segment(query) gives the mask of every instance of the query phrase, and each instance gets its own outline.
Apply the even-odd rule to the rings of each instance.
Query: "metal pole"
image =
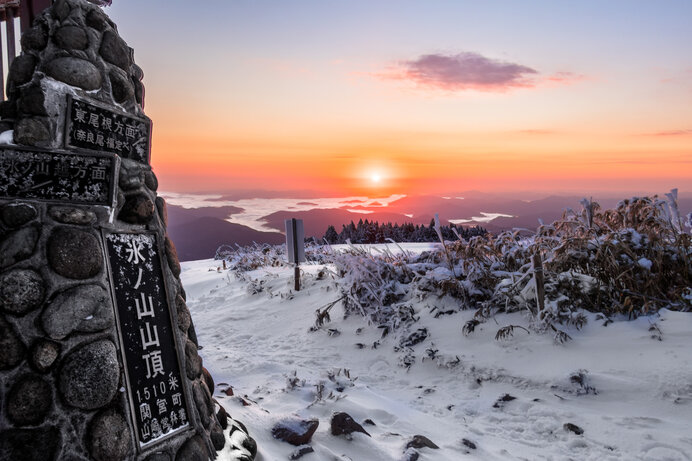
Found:
[[[292,217],[291,221],[293,236],[293,246],[295,261],[294,273],[295,287],[295,291],[300,291],[300,277],[299,260],[298,245],[297,224],[296,219]]]

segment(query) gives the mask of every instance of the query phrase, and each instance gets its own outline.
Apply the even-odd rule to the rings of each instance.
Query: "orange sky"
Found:
[[[145,72],[146,110],[154,122],[152,161],[163,189],[174,191],[221,191],[237,189],[316,190],[334,195],[516,190],[592,193],[598,191],[663,192],[673,187],[692,191],[692,59],[689,54],[692,32],[684,18],[692,17],[692,3],[671,1],[664,10],[644,1],[560,5],[541,1],[525,2],[520,10],[510,1],[501,9],[470,2],[384,2],[376,7],[367,2],[329,5],[308,0],[289,5],[281,2],[210,2],[190,21],[187,10],[174,4],[166,7],[164,22],[160,20],[162,1],[134,6],[121,2],[106,10],[118,23],[121,34],[135,50],[135,58]],[[142,23],[153,24],[154,35],[138,26]]]

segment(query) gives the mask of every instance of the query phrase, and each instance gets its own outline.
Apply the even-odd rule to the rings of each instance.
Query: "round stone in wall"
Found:
[[[48,261],[52,269],[62,276],[73,279],[87,279],[96,275],[102,270],[102,254],[100,245],[97,239],[93,234],[81,230],[66,227],[57,229],[50,237],[47,246]]]
[[[96,215],[93,211],[80,208],[64,207],[52,207],[49,213],[52,218],[57,221],[64,224],[87,225],[95,223],[97,219]]]
[[[99,340],[82,347],[67,356],[59,374],[59,389],[68,404],[75,407],[88,410],[100,408],[108,404],[114,397],[118,388],[120,373],[115,345],[110,340]]]
[[[42,377],[35,375],[28,375],[17,380],[10,390],[7,400],[7,413],[10,420],[15,424],[21,426],[41,424],[52,407],[52,394],[51,387]]]
[[[210,430],[210,436],[212,443],[214,447],[217,451],[221,450],[225,445],[225,436],[221,427],[217,422],[213,422],[212,426]]]
[[[126,71],[130,69],[131,63],[129,48],[124,40],[115,32],[111,30],[106,30],[103,35],[99,52],[105,61],[115,65]]]
[[[21,45],[23,51],[35,50],[38,51],[43,50],[47,46],[48,40],[48,32],[43,24],[39,24],[24,32],[21,37]]]
[[[145,184],[150,190],[155,191],[158,189],[158,180],[156,176],[152,171],[149,170],[144,172],[145,182]]]
[[[140,188],[144,181],[144,176],[140,165],[133,160],[126,159],[122,159],[119,178],[119,185],[122,190],[128,191]]]
[[[211,421],[211,415],[213,415],[213,405],[206,384],[200,381],[195,381],[193,385],[193,398],[199,413],[204,427],[209,428]]]
[[[57,20],[63,21],[70,15],[72,8],[71,4],[66,0],[55,0],[51,9],[52,14]]]
[[[42,315],[42,324],[49,337],[60,340],[74,332],[89,333],[103,330],[114,325],[114,317],[110,294],[103,288],[97,285],[81,285],[67,290],[57,295],[44,311]]]
[[[28,258],[33,254],[39,235],[38,227],[33,226],[22,228],[10,233],[0,241],[0,267],[6,267]]]
[[[19,227],[34,219],[38,215],[36,210],[32,205],[21,203],[12,203],[1,207],[0,210],[0,216],[5,224],[10,228]]]
[[[21,85],[30,81],[33,75],[37,62],[36,58],[34,56],[27,54],[22,54],[14,59],[10,67],[9,78],[15,85]]]
[[[127,196],[124,204],[118,216],[118,219],[131,224],[147,224],[151,219],[155,210],[154,202],[147,196],[143,194],[137,194],[133,195]]]
[[[113,409],[108,409],[97,414],[92,421],[90,425],[88,443],[91,456],[94,460],[101,461],[105,461],[126,459],[133,451],[133,446],[129,426],[121,413]]]
[[[126,72],[114,66],[109,73],[113,98],[117,103],[123,103],[134,98],[134,88]]]
[[[0,315],[0,370],[6,370],[14,367],[21,362],[26,354],[26,347],[19,336],[15,332],[9,322]]]
[[[5,460],[10,460],[51,461],[56,460],[60,450],[61,442],[60,432],[57,428],[51,427],[46,428],[30,429],[14,429],[4,430],[0,432],[0,459]]]
[[[21,88],[21,94],[19,102],[19,109],[20,113],[35,115],[48,115],[45,106],[45,95],[40,85],[36,84],[31,84]]]
[[[188,339],[185,346],[186,370],[186,374],[189,380],[193,380],[200,376],[202,372],[202,358],[198,354],[197,350],[197,346],[193,342]]]
[[[72,25],[67,25],[59,28],[55,31],[53,38],[56,44],[61,48],[69,50],[71,49],[78,50],[83,50],[87,48],[89,43],[88,37],[86,31],[80,27]]]
[[[176,461],[208,461],[208,450],[204,440],[198,435],[195,436],[187,440],[178,451],[176,455]]]
[[[14,139],[15,143],[33,146],[38,146],[49,141],[51,137],[49,123],[46,117],[29,117],[25,118],[21,118],[15,125],[14,130]]]
[[[85,19],[86,25],[96,30],[101,31],[113,26],[108,17],[102,12],[98,8],[90,11],[87,15]]]
[[[212,377],[210,372],[204,367],[203,366],[202,373],[205,385],[206,384],[207,388],[210,392],[211,393],[215,387],[213,377]],[[213,404],[209,409],[210,412],[213,412]]]
[[[44,282],[42,277],[37,273],[31,270],[23,269],[16,269],[0,274],[0,308],[10,313],[17,315],[24,315],[42,304],[44,296]]]
[[[179,329],[183,332],[187,332],[191,324],[191,315],[187,306],[182,296],[178,295],[176,298],[176,305],[178,321],[178,325]]]
[[[164,227],[168,227],[168,217],[167,206],[165,200],[161,197],[157,197],[155,201],[156,206],[159,216]]]
[[[167,259],[171,271],[175,277],[179,276],[181,272],[181,267],[178,256],[176,248],[171,239],[166,234],[165,241],[165,247]]]
[[[101,74],[94,64],[84,59],[73,57],[58,57],[47,64],[44,70],[46,74],[58,81],[87,90],[95,90],[101,88],[102,80]]]
[[[59,343],[41,338],[39,339],[32,345],[30,353],[31,363],[37,371],[44,373],[50,370],[55,363],[59,356],[61,347]]]
[[[144,86],[141,81],[137,80],[133,81],[134,86],[135,98],[136,102],[142,106],[143,108],[144,104],[144,100],[145,94]]]

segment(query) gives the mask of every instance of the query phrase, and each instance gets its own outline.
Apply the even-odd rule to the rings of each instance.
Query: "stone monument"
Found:
[[[229,442],[234,459],[251,461],[257,449],[241,423],[232,420],[213,398],[214,382],[202,365],[197,339],[179,276],[181,270],[174,245],[166,235],[166,205],[156,193],[158,182],[149,164],[152,124],[143,111],[143,72],[134,62],[133,51],[117,33],[116,25],[96,5],[83,0],[56,0],[21,37],[22,55],[13,60],[7,83],[8,100],[0,103],[0,460],[208,460]]]

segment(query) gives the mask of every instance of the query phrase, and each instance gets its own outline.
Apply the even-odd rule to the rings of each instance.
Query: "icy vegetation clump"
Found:
[[[422,305],[435,317],[454,314],[462,310],[475,309],[475,316],[462,327],[463,334],[471,335],[477,326],[499,313],[525,312],[532,330],[553,334],[556,341],[561,342],[571,339],[565,328],[579,329],[588,321],[585,312],[598,313],[606,324],[617,318],[629,319],[658,312],[662,308],[678,311],[689,311],[692,307],[692,237],[690,233],[691,216],[684,224],[677,206],[677,191],[673,190],[664,200],[658,197],[637,197],[622,201],[614,209],[602,210],[598,203],[584,199],[580,213],[568,209],[560,219],[549,225],[541,225],[536,232],[510,231],[497,235],[487,234],[459,240],[441,242],[436,249],[417,254],[405,251],[392,242],[382,250],[350,245],[344,250],[313,244],[306,247],[308,263],[327,265],[319,274],[320,278],[331,277],[339,293],[345,316],[359,315],[383,330],[382,336],[400,330],[401,348],[411,347],[405,341],[419,317]],[[228,262],[231,270],[241,273],[267,266],[286,265],[285,248],[281,246],[256,245],[249,248],[220,248],[217,257]],[[499,329],[495,339],[504,340],[525,329],[511,325]],[[316,327],[320,329],[329,319],[330,304],[317,311]],[[542,264],[536,265],[538,255]]]
[[[264,267],[277,267],[285,265],[287,260],[285,245],[280,245],[256,244],[244,247],[237,245],[234,247],[230,245],[223,245],[216,250],[215,260],[222,260],[230,265],[230,269],[239,273],[255,270]]]

